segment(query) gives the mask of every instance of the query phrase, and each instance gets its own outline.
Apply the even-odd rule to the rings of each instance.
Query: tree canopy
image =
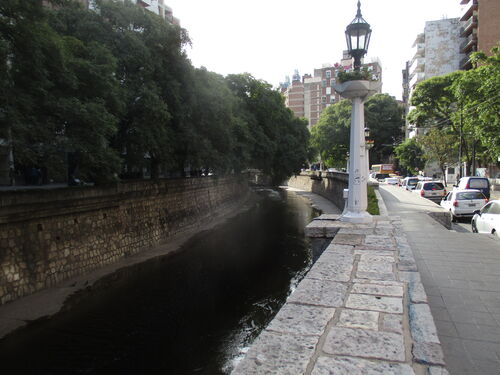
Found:
[[[142,177],[145,171],[153,178],[163,175],[178,176],[186,170],[210,170],[218,174],[238,172],[248,168],[258,168],[271,175],[276,182],[300,170],[307,157],[309,135],[305,121],[294,118],[277,90],[246,73],[225,77],[202,68],[194,68],[184,52],[190,41],[187,31],[128,1],[96,1],[97,11],[85,10],[78,2],[67,0],[54,0],[57,6],[45,8],[40,1],[5,0],[0,5],[0,136],[12,144],[17,169],[36,167],[44,170],[47,178],[64,180],[67,173],[98,183],[129,177]]]
[[[434,77],[419,83],[413,93],[410,102],[415,108],[409,115],[408,120],[419,127],[442,129],[456,138],[461,138],[462,152],[462,161],[467,161],[471,165],[473,148],[477,151],[479,161],[483,163],[495,162],[500,154],[500,122],[499,118],[500,108],[500,97],[498,93],[498,88],[500,84],[500,44],[491,50],[492,55],[488,57],[483,53],[472,53],[473,69],[466,71],[458,71],[446,75]],[[458,149],[460,141],[454,146]]]
[[[351,104],[349,100],[343,100],[326,108],[322,113],[318,122],[312,129],[311,144],[314,149],[328,166],[339,167],[344,167],[349,149],[349,145],[351,113]],[[370,138],[374,140],[374,146],[370,153],[370,163],[375,164],[386,161],[392,153],[394,146],[402,136],[403,117],[401,108],[395,99],[386,94],[378,94],[369,98],[365,103],[365,122],[370,131]]]

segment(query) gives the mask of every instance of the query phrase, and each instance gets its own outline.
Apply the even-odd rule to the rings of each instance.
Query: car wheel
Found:
[[[472,228],[472,232],[474,233],[478,233],[477,227],[475,222],[472,220],[471,224]]]
[[[451,210],[450,213],[450,218],[452,223],[456,223],[457,221],[457,217],[454,215],[453,214]]]
[[[492,234],[498,236],[496,237],[500,237],[499,233],[494,229],[493,229],[491,233]]]

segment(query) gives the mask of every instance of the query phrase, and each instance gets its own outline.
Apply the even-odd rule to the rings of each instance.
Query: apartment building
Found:
[[[292,81],[287,88],[285,92],[285,105],[292,110],[296,117],[304,117],[304,85],[301,79],[299,72],[295,70]]]
[[[460,46],[460,52],[466,55],[460,60],[460,68],[465,70],[473,68],[470,61],[470,55],[472,52],[479,51],[489,54],[491,50],[500,40],[500,29],[499,25],[500,15],[500,1],[496,0],[461,0],[460,2],[463,6],[463,14],[460,20],[462,22],[461,37],[464,38]]]
[[[337,83],[337,76],[340,71],[348,71],[352,69],[352,59],[348,56],[347,51],[344,51],[343,57],[340,63],[330,64],[325,64],[320,68],[314,69],[313,76],[306,74],[300,79],[297,70],[290,85],[286,86],[286,82],[281,84],[282,92],[285,97],[285,103],[294,113],[298,117],[303,117],[307,119],[309,128],[313,127],[318,121],[321,114],[324,109],[340,100],[340,96],[336,93],[333,86]],[[379,59],[375,59],[371,62],[362,65],[371,71],[374,79],[382,80],[382,68]]]
[[[407,64],[403,72],[403,98],[409,99],[417,84],[422,81],[432,77],[446,74],[460,69],[460,65],[464,55],[460,51],[463,39],[461,36],[461,23],[459,18],[452,18],[426,22],[424,32],[418,35],[413,44],[413,57]],[[406,136],[410,138],[417,135],[421,131],[411,124],[407,124],[406,129]]]

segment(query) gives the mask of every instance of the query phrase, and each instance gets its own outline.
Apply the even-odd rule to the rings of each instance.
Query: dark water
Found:
[[[280,191],[265,193],[266,197],[253,208],[214,230],[200,234],[185,246],[182,252],[143,263],[126,269],[101,281],[92,289],[72,299],[65,310],[51,319],[36,322],[0,341],[0,371],[4,374],[222,374],[230,372],[242,349],[250,343],[274,316],[290,292],[310,267],[312,260],[311,246],[303,233],[304,226],[315,216],[308,204],[294,194]]]

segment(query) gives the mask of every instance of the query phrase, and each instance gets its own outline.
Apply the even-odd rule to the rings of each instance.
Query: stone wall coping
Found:
[[[441,346],[413,254],[402,228],[400,217],[375,216],[372,224],[355,224],[336,221],[334,215],[322,215],[307,226],[306,232],[308,236],[333,238],[331,242],[297,287],[288,298],[286,303],[271,322],[250,347],[233,371],[232,375],[263,374],[294,374],[321,375],[326,374],[373,375],[377,374],[402,375],[437,374],[448,375]]]

